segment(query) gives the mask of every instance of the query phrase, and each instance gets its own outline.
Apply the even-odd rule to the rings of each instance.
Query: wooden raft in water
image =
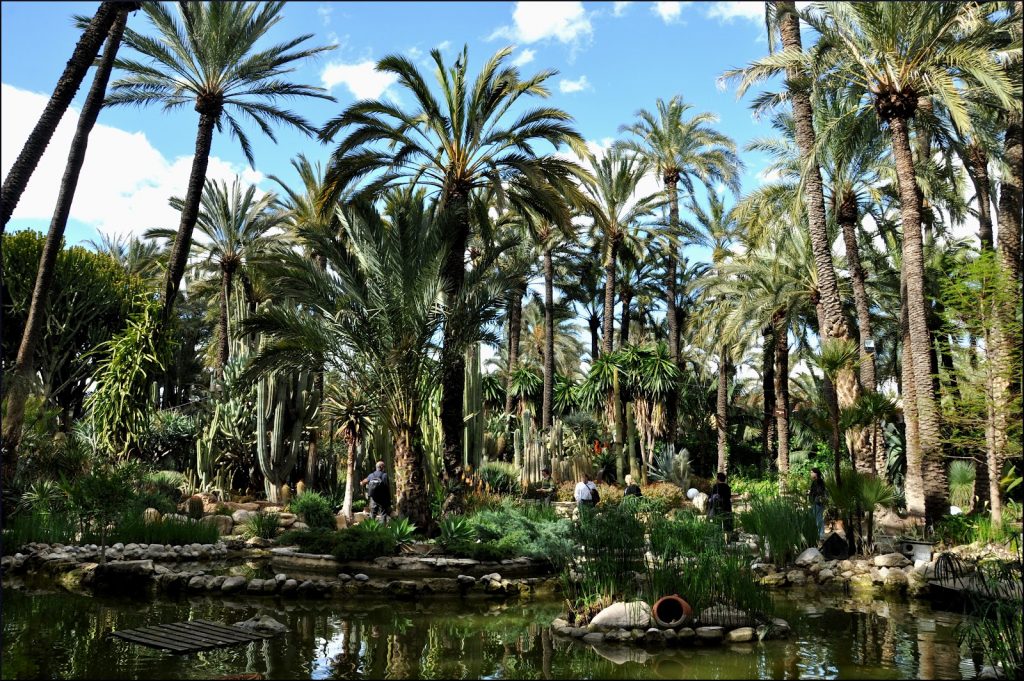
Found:
[[[165,650],[174,653],[190,653],[271,638],[272,635],[253,632],[204,620],[199,619],[191,621],[156,625],[113,632],[110,634],[132,643]]]

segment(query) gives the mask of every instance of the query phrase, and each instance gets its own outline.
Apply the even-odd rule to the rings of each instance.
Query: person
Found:
[[[390,509],[390,487],[384,461],[378,461],[374,471],[361,481],[359,485],[367,487],[369,501],[370,517],[386,523]]]
[[[578,482],[574,490],[574,498],[579,509],[585,506],[592,507],[596,506],[599,500],[599,494],[596,485],[592,482],[589,473],[583,473],[582,480]]]
[[[827,492],[821,472],[819,468],[815,467],[810,470],[811,482],[808,494],[809,500],[812,506],[814,513],[819,537],[824,536],[824,509],[827,498]]]
[[[537,484],[536,491],[540,496],[541,500],[545,503],[549,504],[554,501],[556,493],[556,487],[552,478],[550,468],[545,466],[541,470],[541,479]]]
[[[733,523],[731,497],[731,489],[726,480],[726,474],[720,471],[717,475],[717,480],[711,489],[711,494],[708,501],[710,513],[708,514],[712,517],[722,516],[724,530],[728,533],[732,533],[733,529]]]
[[[631,474],[626,474],[624,478],[626,485],[624,492],[624,498],[630,496],[641,497],[642,493],[639,485],[635,484]]]

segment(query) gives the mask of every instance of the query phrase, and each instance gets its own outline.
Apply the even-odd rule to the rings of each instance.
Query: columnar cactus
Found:
[[[281,372],[260,380],[257,386],[257,460],[265,479],[265,487],[268,500],[278,503],[280,486],[285,482],[296,464],[304,429],[311,420],[318,406],[318,400],[313,389],[313,377],[311,371]]]

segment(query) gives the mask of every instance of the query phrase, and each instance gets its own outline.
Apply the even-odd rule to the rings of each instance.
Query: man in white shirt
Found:
[[[587,506],[596,506],[597,489],[596,486],[590,479],[589,474],[583,472],[583,480],[578,482],[574,490],[574,497],[578,507]]]

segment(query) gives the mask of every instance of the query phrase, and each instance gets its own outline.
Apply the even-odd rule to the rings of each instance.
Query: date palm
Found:
[[[298,48],[313,35],[302,35],[259,50],[256,46],[281,19],[284,2],[180,2],[177,19],[163,2],[146,2],[142,7],[156,33],[153,37],[128,29],[123,41],[144,60],[121,58],[115,64],[125,73],[112,84],[106,106],[136,106],[159,105],[164,111],[192,105],[199,115],[194,155],[179,225],[172,247],[164,289],[164,319],[168,320],[189,258],[193,231],[197,222],[214,133],[226,125],[252,166],[253,156],[249,139],[241,120],[252,121],[274,142],[273,124],[284,124],[312,136],[316,129],[300,115],[277,105],[282,99],[310,97],[335,101],[322,88],[291,82],[282,78],[306,60],[334,47]]]
[[[805,14],[808,22],[822,35],[810,56],[812,67],[824,86],[845,93],[845,98],[861,109],[873,108],[879,120],[888,127],[899,190],[903,233],[903,263],[906,270],[907,323],[910,341],[909,358],[912,363],[921,461],[931,470],[924,478],[923,508],[914,503],[911,511],[934,521],[946,512],[945,468],[942,464],[940,416],[932,380],[927,304],[925,298],[924,257],[921,233],[922,209],[909,128],[921,101],[928,100],[943,107],[960,130],[971,130],[966,101],[983,93],[1009,111],[1020,111],[1019,92],[991,50],[995,30],[1006,30],[1013,18],[987,22],[980,5],[951,3],[824,3],[819,12]],[[908,502],[919,497],[916,490],[908,490]],[[1020,51],[1019,42],[1008,49]]]
[[[194,242],[191,249],[200,270],[210,273],[217,283],[219,300],[217,370],[221,378],[230,355],[229,312],[236,276],[251,268],[279,237],[273,237],[268,233],[279,225],[281,218],[275,193],[265,193],[257,198],[255,185],[249,185],[244,190],[237,177],[229,189],[226,182],[209,180],[205,184],[196,223],[202,239]],[[175,239],[176,232],[169,229],[150,229],[145,234],[146,238]],[[185,210],[184,201],[179,197],[172,197],[169,205],[180,211]]]
[[[678,196],[680,189],[692,198],[697,180],[711,192],[719,182],[739,191],[739,172],[743,167],[732,140],[711,127],[719,120],[710,112],[691,113],[692,106],[677,95],[668,100],[657,99],[655,112],[641,110],[636,113],[634,123],[619,128],[632,137],[618,143],[619,147],[645,159],[664,185],[663,201],[668,204],[669,215],[665,273],[666,285],[666,317],[668,325],[668,346],[673,362],[680,365],[677,280],[678,248],[674,237],[680,228]],[[677,419],[676,392],[670,390],[667,407],[667,433],[674,450]]]
[[[531,97],[548,97],[546,83],[557,72],[547,69],[523,80],[517,67],[506,63],[512,48],[499,49],[484,65],[474,82],[468,74],[468,51],[465,47],[451,66],[446,65],[439,49],[431,50],[439,93],[433,90],[413,61],[401,55],[389,55],[377,62],[377,70],[395,76],[401,93],[412,100],[406,109],[383,99],[357,101],[323,126],[320,139],[330,142],[343,131],[348,131],[332,152],[327,181],[346,189],[362,178],[373,176],[361,189],[362,194],[375,194],[390,185],[412,181],[435,196],[444,225],[444,245],[448,256],[443,267],[444,289],[449,301],[459,299],[466,277],[466,250],[471,234],[471,193],[488,187],[499,200],[498,209],[530,209],[555,222],[567,221],[568,207],[565,200],[549,190],[581,172],[573,162],[555,156],[537,154],[537,144],[556,148],[567,144],[582,156],[585,146],[568,113],[548,105],[528,109],[513,119],[508,111]],[[441,420],[445,477],[451,481],[461,478],[463,450],[464,347],[458,344],[455,329],[443,330]]]
[[[355,466],[357,450],[363,443],[373,423],[373,409],[366,395],[356,386],[349,384],[342,387],[332,383],[323,404],[323,417],[330,422],[332,428],[343,438],[347,445],[346,484],[341,513],[349,524],[353,523],[354,516],[352,507],[355,486],[357,485]]]

